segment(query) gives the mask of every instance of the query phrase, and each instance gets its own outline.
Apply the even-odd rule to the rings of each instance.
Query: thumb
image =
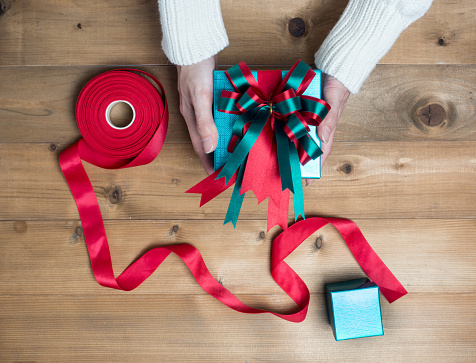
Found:
[[[218,140],[218,133],[214,121],[212,112],[213,92],[210,90],[201,90],[193,100],[194,111],[196,120],[196,128],[202,142],[203,151],[208,154],[215,150]]]
[[[338,80],[331,76],[325,75],[323,93],[324,99],[328,102],[331,107],[331,109],[318,128],[318,135],[322,142],[321,148],[323,152],[321,159],[321,165],[323,165],[332,149],[333,141],[338,121],[347,101],[350,93],[346,87]]]
[[[337,125],[340,115],[345,105],[349,92],[340,82],[331,76],[325,75],[323,94],[324,98],[331,107],[331,109],[318,128],[318,136],[326,145],[330,142]]]
[[[324,144],[328,144],[330,142],[337,125],[339,114],[338,116],[338,111],[333,108],[332,107],[328,114],[319,126],[317,131],[319,138]]]
[[[322,141],[321,145],[321,149],[323,153],[321,156],[321,167],[323,166],[332,149],[334,136],[338,120],[338,112],[331,110],[322,123],[318,126],[318,136]],[[310,184],[309,182],[306,184]]]

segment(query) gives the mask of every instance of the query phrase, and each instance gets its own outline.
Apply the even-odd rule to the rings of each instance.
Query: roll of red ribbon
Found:
[[[125,168],[149,163],[158,155],[165,139],[168,119],[167,104],[163,88],[153,76],[142,71],[121,69],[107,72],[92,79],[82,90],[78,99],[76,111],[78,126],[84,138],[75,143],[60,155],[60,165],[77,205],[94,275],[100,285],[126,291],[134,289],[147,279],[167,257],[172,252],[179,256],[188,267],[200,286],[209,294],[236,311],[253,314],[270,313],[288,321],[297,322],[304,320],[308,308],[310,296],[308,288],[300,278],[284,261],[306,238],[329,222],[340,232],[357,261],[370,278],[379,286],[384,296],[391,302],[406,294],[404,288],[372,249],[356,225],[349,220],[332,218],[327,219],[315,217],[298,222],[282,233],[273,241],[271,268],[273,278],[298,306],[297,311],[285,315],[247,306],[224,287],[211,275],[197,249],[188,244],[158,247],[148,251],[132,264],[116,279],[114,275],[109,248],[100,209],[90,181],[81,163],[81,159],[103,168]],[[119,101],[128,102],[134,110],[134,119],[129,127],[119,128],[110,124],[107,115],[111,105]],[[156,83],[157,88],[146,79],[144,75]]]
[[[87,83],[79,95],[76,108],[76,116],[78,127],[83,137],[77,144],[82,159],[102,168],[112,168],[129,167],[147,164],[154,160],[163,145],[168,125],[168,110],[164,91],[159,81],[151,75],[143,71],[119,69],[100,74]],[[111,124],[107,117],[108,107],[119,101],[127,102],[134,110],[134,118],[129,127],[119,128]],[[148,77],[152,82],[144,77]]]

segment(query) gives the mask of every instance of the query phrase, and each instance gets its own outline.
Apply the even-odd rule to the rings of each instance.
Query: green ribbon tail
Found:
[[[279,169],[280,177],[281,177],[282,191],[284,191],[287,187],[293,194],[294,192],[293,181],[291,169],[290,159],[289,144],[290,142],[280,122],[275,122],[275,130],[277,146],[277,153]]]
[[[233,153],[228,160],[216,179],[225,177],[226,184],[227,183],[247,157],[249,152],[263,129],[267,121],[270,114],[269,111],[269,107],[262,107],[257,113],[248,130],[240,142],[236,147]]]
[[[241,165],[238,173],[233,192],[231,197],[226,216],[224,221],[224,225],[230,222],[232,222],[234,229],[238,219],[242,204],[244,199],[245,193],[240,195],[241,188],[243,179],[246,162],[247,158]]]
[[[299,156],[296,148],[293,142],[289,142],[289,157],[291,169],[293,187],[294,189],[294,194],[293,196],[295,220],[296,222],[300,214],[305,220],[304,208],[303,191],[301,175],[300,164]]]

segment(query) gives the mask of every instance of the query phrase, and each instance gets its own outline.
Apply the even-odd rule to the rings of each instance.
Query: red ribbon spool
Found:
[[[82,90],[78,98],[76,108],[76,116],[78,127],[83,137],[79,142],[79,147],[81,151],[81,158],[99,167],[108,168],[130,167],[147,164],[154,160],[163,145],[168,125],[168,110],[164,91],[159,81],[151,75],[143,71],[119,69],[103,73],[92,79]],[[124,101],[130,104],[134,111],[134,120],[128,127],[121,128],[115,127],[108,122],[106,115],[109,106],[118,101]],[[148,77],[154,82],[158,89],[148,80],[144,76]],[[162,91],[163,97],[158,91]]]
[[[356,225],[347,219],[308,218],[293,225],[274,239],[271,260],[272,277],[297,304],[299,309],[289,315],[248,307],[212,277],[196,247],[186,244],[158,247],[150,250],[133,263],[119,276],[115,278],[108,244],[101,214],[94,191],[81,162],[83,160],[103,168],[123,168],[147,164],[157,156],[163,144],[167,130],[168,116],[165,94],[161,85],[152,75],[141,71],[123,69],[106,72],[95,77],[84,87],[79,96],[76,111],[78,125],[84,137],[60,154],[59,162],[77,205],[95,279],[103,286],[128,291],[135,289],[153,273],[162,262],[172,252],[179,256],[188,267],[200,286],[209,294],[236,311],[253,314],[270,313],[288,321],[299,322],[306,317],[310,296],[308,288],[296,273],[283,260],[308,237],[329,222],[339,230],[359,264],[371,279],[378,284],[385,297],[391,302],[406,294],[406,291],[369,245]],[[110,105],[118,100],[125,101],[131,104],[135,112],[134,122],[129,127],[120,129],[112,127],[107,121],[106,111]],[[158,89],[141,75],[147,76],[157,85]]]

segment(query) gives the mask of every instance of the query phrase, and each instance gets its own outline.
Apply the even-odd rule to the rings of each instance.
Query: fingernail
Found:
[[[204,151],[208,154],[212,152],[213,150],[213,145],[214,147],[211,137],[207,137],[202,140],[202,142]]]
[[[328,143],[331,135],[332,130],[327,126],[324,126],[323,128],[322,135],[323,139],[322,141],[326,144]]]

